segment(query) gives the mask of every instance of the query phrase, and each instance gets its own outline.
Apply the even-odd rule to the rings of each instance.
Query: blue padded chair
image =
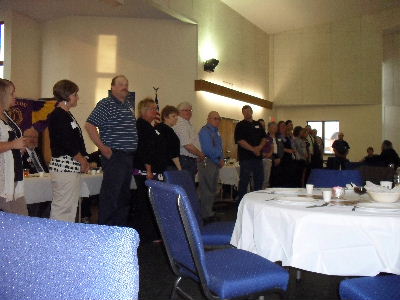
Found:
[[[168,171],[164,172],[165,179],[169,183],[181,186],[185,191],[189,198],[198,223],[200,227],[201,234],[203,239],[203,243],[207,246],[227,245],[231,243],[230,242],[234,227],[234,222],[217,222],[211,223],[204,225],[201,216],[200,205],[200,201],[194,185],[188,172],[184,170],[182,171]]]
[[[311,173],[308,180],[308,184],[313,184],[315,187],[326,188],[337,186],[345,187],[347,183],[348,184],[353,183],[359,186],[364,186],[364,181],[361,174],[359,170],[340,170],[318,169],[312,169]]]
[[[343,280],[340,284],[339,292],[341,300],[381,300],[385,299],[396,300],[400,300],[400,275],[388,275],[386,276],[365,277]]]
[[[0,212],[0,299],[4,300],[21,299],[55,299],[105,299],[138,299],[139,283],[139,271],[137,253],[137,248],[139,244],[139,236],[135,230],[127,228],[93,225],[78,224],[39,218],[28,217]]]
[[[288,285],[289,275],[285,269],[257,255],[246,251],[233,248],[227,248],[210,251],[205,251],[196,216],[191,207],[191,203],[184,189],[179,186],[147,179],[146,184],[149,188],[150,198],[164,242],[172,269],[178,277],[173,288],[171,300],[177,291],[185,297],[190,298],[190,296],[178,286],[182,278],[190,278],[200,283],[204,293],[208,299],[228,299],[252,295],[259,295],[267,291],[279,292],[284,295]]]

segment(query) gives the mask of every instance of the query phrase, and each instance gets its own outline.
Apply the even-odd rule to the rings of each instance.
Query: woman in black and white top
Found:
[[[53,90],[53,94],[57,102],[56,109],[48,116],[48,122],[50,141],[52,156],[49,167],[49,171],[51,175],[53,194],[53,199],[51,209],[50,218],[60,220],[71,222],[75,222],[76,212],[80,195],[80,172],[86,173],[89,169],[89,164],[85,156],[87,155],[81,129],[74,117],[70,112],[70,108],[76,107],[79,97],[77,94],[79,89],[77,85],[71,81],[67,80],[61,80],[54,85]]]
[[[23,180],[23,171],[21,151],[26,148],[27,139],[23,137],[20,129],[17,125],[6,112],[11,106],[15,105],[15,87],[12,82],[4,79],[0,79],[0,209],[7,212],[24,215],[28,215],[28,212],[24,197]]]

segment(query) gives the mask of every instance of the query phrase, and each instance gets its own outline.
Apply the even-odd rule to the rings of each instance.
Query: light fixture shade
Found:
[[[218,60],[214,58],[210,59],[206,61],[205,60],[204,67],[204,71],[210,72],[214,72],[214,71],[216,67],[219,63],[219,60]]]

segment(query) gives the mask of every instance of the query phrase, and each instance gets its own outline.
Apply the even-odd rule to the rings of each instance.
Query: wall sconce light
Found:
[[[205,60],[204,67],[204,71],[209,72],[214,72],[214,71],[216,67],[219,63],[219,60],[218,60],[214,58],[210,59],[206,61]]]

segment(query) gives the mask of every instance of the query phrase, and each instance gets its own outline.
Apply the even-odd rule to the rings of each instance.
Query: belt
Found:
[[[197,160],[197,158],[192,157],[184,155],[180,155],[181,157],[186,159]]]
[[[122,153],[128,155],[134,155],[136,151],[129,151],[117,149],[112,148],[112,151],[116,153]]]

